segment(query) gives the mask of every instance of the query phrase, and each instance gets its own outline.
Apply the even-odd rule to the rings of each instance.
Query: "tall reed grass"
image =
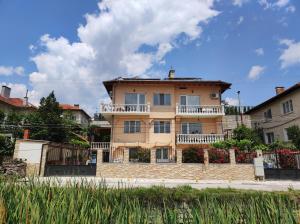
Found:
[[[67,186],[60,186],[48,183],[38,183],[31,181],[24,183],[0,179],[0,222],[5,223],[70,223],[74,224],[89,223],[110,223],[114,224],[141,223],[203,223],[207,224],[224,223],[232,224],[237,223],[257,223],[261,224],[268,223],[273,224],[282,223],[286,224],[299,223],[298,204],[299,195],[295,192],[284,192],[278,193],[263,192],[213,189],[205,190],[196,190],[189,187],[169,188],[160,187],[142,188],[108,188],[103,184],[99,186],[88,184],[83,182],[79,184],[71,184]]]

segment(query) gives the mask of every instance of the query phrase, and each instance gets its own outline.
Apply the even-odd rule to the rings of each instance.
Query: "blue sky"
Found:
[[[231,103],[236,104],[236,91],[241,90],[242,105],[255,105],[274,95],[274,86],[288,87],[300,81],[300,1],[292,0],[233,0],[205,1],[191,0],[188,5],[182,0],[167,1],[127,0],[104,1],[100,4],[95,0],[78,0],[74,1],[60,0],[43,1],[37,0],[0,0],[0,83],[12,86],[13,96],[22,96],[28,87],[30,91],[30,99],[37,104],[40,98],[54,89],[60,102],[71,103],[79,103],[90,112],[96,111],[100,101],[107,99],[101,81],[124,75],[143,75],[161,77],[166,75],[171,66],[175,68],[177,76],[196,76],[212,80],[223,80],[232,83],[232,88],[223,95]]]

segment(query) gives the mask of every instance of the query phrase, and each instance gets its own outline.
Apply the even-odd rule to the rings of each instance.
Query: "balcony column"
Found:
[[[177,157],[177,162],[176,160],[177,164],[182,164],[182,149],[178,149],[177,147],[176,151]]]
[[[229,149],[230,164],[235,165],[236,163],[235,153],[235,149]]]
[[[209,158],[208,149],[203,149],[204,153],[204,165],[206,168],[209,164]]]
[[[150,151],[150,162],[151,164],[155,164],[156,162],[156,149],[155,148],[151,148]]]

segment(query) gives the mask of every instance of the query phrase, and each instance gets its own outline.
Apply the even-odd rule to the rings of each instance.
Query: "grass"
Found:
[[[244,191],[229,189],[217,189],[197,190],[187,186],[175,188],[154,187],[150,188],[120,188],[116,189],[108,188],[104,185],[99,186],[83,183],[77,184],[73,183],[63,187],[54,184],[33,182],[21,183],[11,180],[0,179],[0,223],[99,223],[175,223],[240,223],[299,223],[299,193],[294,191],[284,192],[266,192]]]

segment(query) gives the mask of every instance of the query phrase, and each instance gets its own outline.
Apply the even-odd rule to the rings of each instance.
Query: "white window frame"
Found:
[[[127,105],[143,105],[146,104],[146,94],[142,93],[128,92],[126,93],[125,92],[124,99],[124,104]],[[126,94],[135,94],[137,95],[137,103],[135,104],[126,104]],[[140,96],[143,95],[144,97],[144,103],[142,104],[140,102]]]
[[[169,153],[170,149],[167,147],[159,147],[161,148],[156,148],[156,153],[155,151],[156,155],[156,161],[159,163],[160,162],[169,162]],[[160,158],[157,156],[158,154],[158,150],[160,150]],[[164,155],[165,150],[167,152],[166,154],[166,158],[164,157],[165,153]]]
[[[283,115],[289,114],[293,112],[294,111],[294,107],[292,99],[288,99],[290,100],[286,100],[281,103],[281,110]]]
[[[272,109],[271,108],[267,109],[264,113],[264,117],[265,121],[271,121],[273,116],[272,115]],[[269,110],[270,112],[269,116],[270,115],[272,116],[268,117],[268,114]]]
[[[137,120],[131,120],[129,121],[124,121],[124,130],[123,130],[125,134],[131,134],[140,133],[141,131],[141,121]],[[128,122],[128,129],[125,127],[127,126],[126,123]],[[137,125],[138,124],[140,125]]]
[[[275,142],[275,136],[274,132],[266,132],[265,134],[266,142],[267,144],[271,144]],[[268,136],[268,134],[273,134],[273,139],[270,143]]]
[[[171,122],[168,120],[156,120],[153,122],[154,128],[154,134],[170,134],[171,132]],[[169,123],[169,130],[167,133],[167,123]],[[161,130],[161,122],[163,122],[163,130]],[[158,127],[158,132],[155,132],[156,126]],[[154,123],[158,122],[158,126]]]

